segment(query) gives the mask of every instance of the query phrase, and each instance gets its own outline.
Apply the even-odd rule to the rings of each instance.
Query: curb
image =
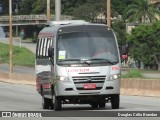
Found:
[[[9,83],[16,84],[23,84],[36,86],[36,81],[31,81],[24,80],[20,81],[16,80],[11,79],[13,80],[9,79],[0,79],[1,82]]]

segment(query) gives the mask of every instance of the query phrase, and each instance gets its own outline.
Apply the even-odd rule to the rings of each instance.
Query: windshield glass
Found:
[[[98,63],[108,63],[113,64],[118,62],[118,53],[116,44],[115,39],[113,33],[107,34],[106,35],[106,31],[104,31],[99,32],[76,32],[68,33],[58,34],[57,43],[58,51],[57,55],[58,63],[61,64],[83,63],[85,64],[87,63],[91,64]]]

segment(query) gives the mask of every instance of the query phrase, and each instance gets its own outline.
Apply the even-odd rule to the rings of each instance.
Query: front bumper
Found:
[[[56,96],[77,96],[92,95],[105,95],[120,94],[120,79],[116,80],[108,81],[105,81],[105,82],[102,89],[98,90],[77,90],[77,88],[76,88],[74,83],[70,82],[63,82],[58,80],[55,85],[55,90]]]

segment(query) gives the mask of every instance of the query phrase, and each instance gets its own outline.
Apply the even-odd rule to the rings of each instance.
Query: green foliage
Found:
[[[126,0],[128,1],[124,0],[111,0],[111,5],[112,13],[111,11],[112,16],[123,15],[125,11],[124,7],[125,9],[127,5],[128,4],[132,4],[130,2],[132,1]]]
[[[107,4],[106,1],[108,0],[61,0],[62,2],[62,7],[61,5],[62,10],[62,14],[68,15],[72,15],[76,17],[77,18],[84,19],[82,18],[89,19],[88,21],[92,21],[93,17],[95,17],[96,14],[97,16],[97,12],[104,13],[102,14],[106,15],[106,8]],[[18,3],[18,7],[19,11],[18,14],[45,14],[46,12],[46,5],[47,1],[45,0],[12,0],[13,4],[14,3]],[[133,0],[111,0],[111,13],[112,17],[115,16],[120,15],[118,14],[123,15],[124,13],[124,7],[125,9],[127,4],[131,4]],[[1,5],[3,10],[1,14],[7,14],[8,16],[9,4],[8,6],[8,1],[4,0],[0,0],[0,5]],[[50,0],[51,4],[51,13],[54,14],[55,12],[55,2],[54,0]],[[13,11],[15,8],[15,4],[13,6]]]
[[[125,45],[126,43],[126,25],[124,21],[118,21],[120,20],[116,21],[112,24],[112,27],[116,34],[118,41],[119,45]]]
[[[87,0],[87,2],[82,5],[79,5],[78,7],[74,9],[71,15],[75,17],[75,19],[83,19],[87,21],[91,21],[89,22],[94,21],[92,20],[100,14],[100,13],[106,16],[106,0]]]
[[[93,18],[97,17],[97,15],[101,13],[106,17],[107,13],[107,5],[106,1],[108,0],[82,0],[84,1],[80,3],[82,4],[77,5],[77,7],[73,7],[72,11],[70,12],[71,14],[69,15],[73,15],[75,18],[79,19],[83,19],[83,18],[88,21],[93,21]],[[114,17],[119,15],[123,15],[124,13],[124,9],[128,3],[127,4],[126,0],[111,0],[111,16]],[[132,1],[128,2],[131,3],[131,2]],[[76,0],[78,1],[80,0]]]
[[[152,33],[152,31],[151,26],[147,26],[143,25],[141,26],[136,27],[134,30],[133,30],[131,35],[129,35],[128,40],[130,43],[130,47],[131,45],[130,49],[131,57],[135,59],[136,60],[142,61],[142,62],[146,64],[150,64],[151,63],[153,59],[151,55],[152,55],[152,50],[148,48],[151,48],[152,46],[152,41],[150,40],[150,36]]]
[[[35,0],[21,0],[20,4],[18,5],[20,6],[19,9],[20,7],[19,14],[24,14],[25,15],[33,13],[32,12],[32,4],[33,4]]]
[[[74,10],[75,9],[87,2],[87,0],[62,0],[62,14],[68,15],[72,15]]]
[[[0,15],[8,15],[9,11],[9,3],[8,5],[9,2],[5,0],[0,0],[0,4],[1,10],[0,11]]]
[[[34,0],[34,2],[32,6],[32,13],[35,14],[46,14],[47,12],[47,0]],[[54,0],[50,0],[51,13],[53,14],[55,10],[54,9]]]
[[[34,66],[34,62],[35,58],[33,53],[29,50],[25,48],[22,47],[22,48],[15,46],[13,48],[13,65],[26,66]],[[0,44],[0,63],[8,63],[8,65],[10,61],[9,50],[9,45],[8,45],[1,43]]]
[[[151,22],[157,20],[158,20],[155,15],[160,15],[160,11],[152,4],[150,4],[149,5],[148,0],[136,0],[133,2],[134,3],[130,5],[126,8],[125,13],[125,19],[126,19],[130,22],[137,22],[137,21],[141,23],[143,23],[147,20],[145,20],[147,15],[147,17],[148,17]]]
[[[128,35],[127,40],[128,41],[130,45],[130,49],[131,57],[144,63],[145,64],[151,64],[155,62],[158,64],[160,64],[160,51],[159,53],[160,47],[160,23],[159,21],[151,25],[143,25],[139,26],[132,30],[131,35]]]
[[[127,74],[120,76],[123,78],[143,78],[143,76],[140,70],[130,70]]]
[[[32,11],[32,13],[37,14],[41,13],[42,14],[46,14],[46,9],[47,9],[46,5],[47,7],[46,0],[35,0],[34,4],[33,2],[32,8],[34,8]]]

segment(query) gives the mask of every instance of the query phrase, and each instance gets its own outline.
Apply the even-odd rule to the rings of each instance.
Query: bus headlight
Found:
[[[116,74],[111,76],[110,75],[110,80],[116,80],[120,78],[122,76],[118,74],[119,75]]]
[[[65,82],[70,82],[69,78],[68,77],[60,76],[56,78],[58,78],[58,80]]]

